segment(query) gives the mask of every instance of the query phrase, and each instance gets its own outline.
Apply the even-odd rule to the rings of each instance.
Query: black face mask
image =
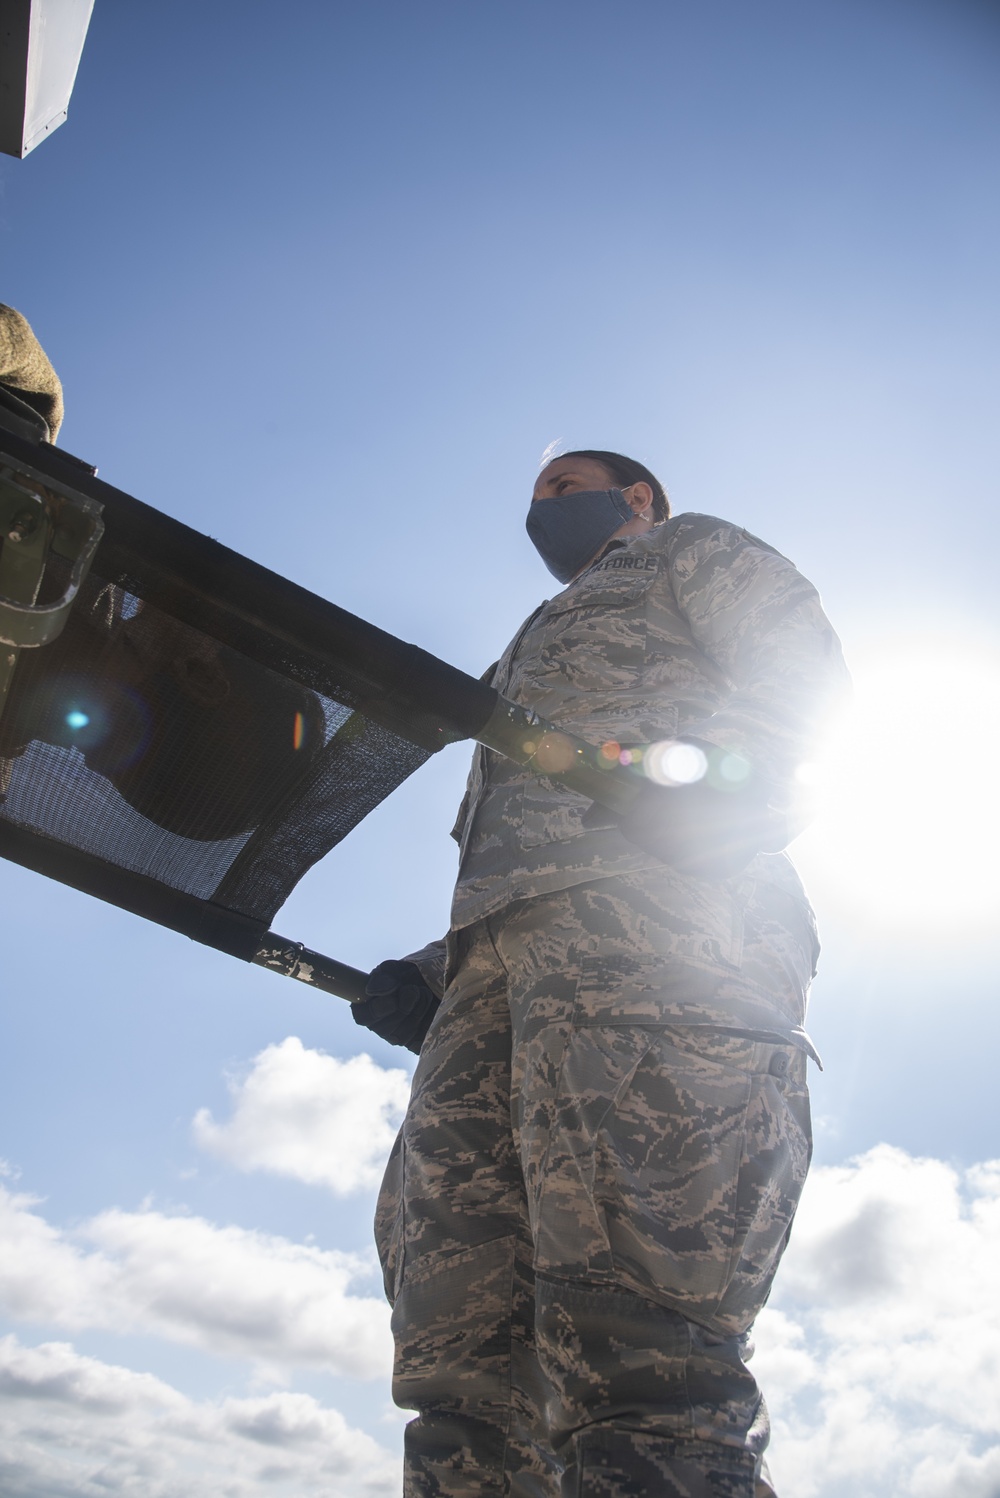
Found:
[[[535,501],[531,504],[526,521],[528,535],[550,572],[562,583],[569,583],[623,524],[635,517],[620,488],[607,490],[583,491]]]

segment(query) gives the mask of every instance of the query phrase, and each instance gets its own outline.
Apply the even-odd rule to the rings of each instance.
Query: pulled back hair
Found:
[[[640,481],[649,485],[653,494],[652,510],[655,523],[665,521],[671,514],[670,502],[664,487],[651,471],[636,460],[614,452],[599,450],[575,450],[557,455],[561,458],[571,458],[580,457],[598,462],[605,468],[614,480],[616,487],[625,488]]]

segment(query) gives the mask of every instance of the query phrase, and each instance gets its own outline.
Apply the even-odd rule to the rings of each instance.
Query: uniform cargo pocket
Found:
[[[538,1207],[538,1270],[614,1283],[708,1324],[727,1288],[734,1254],[738,1184],[752,1080],[747,1072],[674,1045],[668,1035],[631,1026],[620,1030],[592,1027],[577,1032],[569,1042],[554,1110],[555,1124]]]
[[[405,1149],[402,1129],[396,1138],[388,1160],[377,1202],[375,1217],[375,1240],[383,1274],[383,1282],[387,1299],[394,1304],[403,1273],[404,1241],[403,1167]]]
[[[793,1053],[786,1068],[754,1077],[737,1192],[736,1212],[737,1234],[728,1286],[716,1316],[718,1327],[725,1332],[742,1332],[755,1318],[764,1301],[786,1243],[808,1169],[811,1153],[811,1131],[805,1054]],[[775,1059],[782,1057],[781,1048],[775,1048]]]
[[[725,1292],[730,1276],[736,1230],[737,1193],[752,1083],[747,1072],[677,1048],[662,1034],[647,1052],[628,1089],[606,1117],[595,1146],[594,1197],[605,1224],[616,1280],[697,1320],[708,1324]]]
[[[428,1254],[414,1267],[406,1270],[391,1322],[396,1343],[396,1371],[393,1387],[394,1399],[404,1408],[422,1409],[433,1406],[471,1410],[508,1404],[510,1393],[511,1320],[515,1238],[510,1236],[457,1252]]]

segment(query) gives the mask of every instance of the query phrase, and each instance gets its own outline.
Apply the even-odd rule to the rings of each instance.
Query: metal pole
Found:
[[[645,777],[635,769],[621,764],[616,755],[609,757],[602,750],[544,720],[536,714],[501,696],[492,715],[477,736],[478,741],[535,772],[554,778],[617,812],[625,812],[636,798]],[[270,932],[251,960],[256,964],[304,983],[354,1004],[365,997],[366,973]]]
[[[478,741],[531,770],[534,774],[555,779],[615,812],[623,813],[629,809],[639,794],[645,778],[641,771],[620,761],[617,744],[609,747],[610,753],[549,722],[530,710],[500,696],[496,708],[476,737]]]
[[[251,960],[254,964],[296,979],[324,992],[354,1003],[364,998],[367,973],[307,948],[301,943],[290,941],[275,933],[269,933]]]

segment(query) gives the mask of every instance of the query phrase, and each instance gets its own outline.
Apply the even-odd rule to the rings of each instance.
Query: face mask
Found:
[[[526,521],[528,535],[550,572],[562,583],[569,583],[623,523],[635,517],[620,488],[603,491],[583,491],[535,501],[531,504]]]

